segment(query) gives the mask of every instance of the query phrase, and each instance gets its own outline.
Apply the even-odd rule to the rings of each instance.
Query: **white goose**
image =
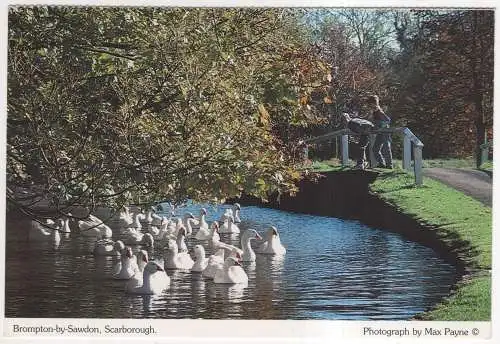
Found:
[[[157,263],[152,261],[147,263],[144,269],[142,280],[142,284],[138,286],[131,283],[127,285],[127,292],[134,294],[160,294],[165,290],[169,288],[170,283],[170,279],[161,266]]]
[[[119,279],[129,279],[133,277],[139,270],[136,257],[134,256],[131,248],[127,246],[121,256],[120,262],[118,262],[114,269],[115,273],[112,278]]]
[[[201,208],[200,213],[199,222],[197,226],[193,225],[193,228],[197,228],[201,229],[203,228],[208,229],[208,224],[206,221],[207,210],[205,208]]]
[[[217,271],[222,270],[224,266],[224,262],[228,257],[232,257],[238,260],[241,260],[241,256],[242,250],[231,245],[221,243],[217,249],[214,254],[209,257],[206,269],[203,272],[203,277],[209,278],[213,279]]]
[[[141,212],[138,212],[138,213],[134,215],[134,220],[132,224],[127,227],[129,228],[133,228],[139,230],[143,227],[142,226],[141,221],[145,220],[146,216]]]
[[[227,219],[222,225],[219,230],[219,233],[225,233],[236,234],[240,233],[240,229],[239,228],[234,222],[234,218],[231,214]]]
[[[229,216],[233,216],[233,221],[236,223],[240,223],[241,221],[239,216],[239,212],[241,209],[241,205],[240,207],[239,203],[236,203],[230,208],[225,209],[225,210],[219,221],[219,222],[223,223],[227,221],[229,217]]]
[[[31,225],[30,230],[28,235],[30,241],[48,241],[51,239],[55,242],[60,242],[60,237],[59,228],[63,226],[63,220],[61,219],[58,220],[57,223],[50,219],[45,219],[44,223],[33,220],[31,221]]]
[[[78,221],[78,226],[82,235],[87,237],[112,238],[112,232],[111,228],[104,224],[102,220],[91,214],[90,214],[87,219],[81,220]]]
[[[161,224],[163,219],[162,217],[156,214],[154,209],[152,206],[145,218],[145,221],[150,225],[157,226]]]
[[[127,283],[127,289],[133,289],[133,288],[141,286],[143,282],[143,272],[146,265],[149,261],[149,259],[148,252],[144,250],[141,250],[137,252],[137,257],[136,255],[138,269],[135,274],[131,277]]]
[[[209,239],[210,240],[209,243],[213,246],[217,245],[215,244],[219,242],[220,242],[219,229],[219,223],[216,221],[215,220],[212,224],[211,229],[211,235]]]
[[[237,258],[229,257],[225,260],[224,265],[222,270],[217,270],[214,277],[214,283],[231,284],[248,284],[248,277]]]
[[[167,231],[168,223],[168,219],[164,218],[162,218],[162,221],[159,226],[151,226],[148,230],[150,234],[152,234],[155,240],[161,240]]]
[[[126,245],[143,245],[147,247],[153,247],[154,243],[154,239],[152,235],[149,233],[145,233],[145,234],[138,232],[133,232],[135,233],[130,233],[126,235],[123,241]]]
[[[125,228],[129,227],[134,223],[134,219],[127,206],[123,206],[121,211],[118,217],[118,225],[121,227],[125,227]]]
[[[180,253],[183,252],[188,252],[188,249],[185,240],[185,236],[186,230],[182,227],[178,232],[177,236],[176,241],[177,246]]]
[[[147,251],[145,250],[139,250],[137,253],[137,264],[140,271],[141,272],[145,271],[144,270],[144,268],[149,261],[149,256]]]
[[[242,257],[242,261],[247,262],[254,262],[256,259],[256,255],[254,251],[251,246],[251,240],[255,239],[260,240],[262,240],[262,238],[255,230],[251,229],[248,229],[242,234],[241,239],[241,246],[243,250]]]
[[[186,235],[189,236],[192,234],[193,230],[193,225],[195,225],[200,222],[198,221],[197,221],[192,213],[187,213],[184,215],[183,222],[186,229]]]
[[[219,226],[218,222],[214,221],[209,229],[208,225],[206,226],[202,225],[199,229],[195,236],[195,239],[200,240],[207,240],[211,239],[214,235],[214,232],[218,231]],[[204,220],[205,219],[201,220],[204,221]],[[218,237],[218,232],[217,235]]]
[[[189,270],[193,267],[194,263],[188,252],[179,252],[178,246],[174,240],[169,240],[168,243],[167,249],[164,256],[165,266],[166,269],[174,269]]]
[[[167,225],[167,230],[168,234],[174,238],[178,237],[177,236],[177,234],[180,229],[180,228],[184,226],[181,218],[170,219],[168,226]]]
[[[220,241],[219,229],[220,229],[219,223],[216,221],[215,220],[212,224],[211,233],[210,242],[212,245]]]
[[[238,256],[238,258],[241,258],[242,253],[243,255],[243,250],[233,245],[218,241],[213,244],[213,248],[216,249],[222,249],[226,251],[226,252],[235,256]]]
[[[205,250],[203,246],[201,245],[196,245],[193,250],[194,251],[195,261],[194,265],[191,269],[192,272],[203,272],[206,268],[208,264],[208,260],[205,256]]]
[[[93,252],[94,255],[105,256],[119,256],[121,253],[125,248],[125,246],[123,242],[119,240],[115,242],[113,240],[109,239],[103,239],[96,241]]]
[[[277,228],[273,226],[266,232],[265,242],[257,248],[256,252],[263,254],[286,255],[286,249],[281,243]]]
[[[63,220],[62,228],[59,230],[63,233],[67,235],[72,232],[71,231],[69,224],[70,219],[69,218],[68,216],[69,216],[73,216],[69,212],[67,216],[63,216],[62,220]]]
[[[179,232],[182,229],[186,230],[185,229],[182,219],[178,218],[177,219],[173,219],[169,220],[165,229],[162,229],[160,234],[159,235],[159,240],[166,242],[171,239],[176,240]]]
[[[241,220],[239,215],[241,210],[241,207],[239,203],[235,203],[233,206],[234,219],[234,223],[237,224],[241,223]]]
[[[201,208],[200,211],[200,215],[197,219],[195,216],[193,222],[192,220],[192,225],[193,229],[197,229],[203,227],[203,226],[208,227],[208,225],[205,219],[205,217],[207,214],[207,212],[205,208]]]
[[[218,249],[213,255],[209,256],[205,270],[202,272],[202,276],[208,278],[213,279],[217,271],[223,269],[224,260],[224,256],[225,254],[224,249]]]

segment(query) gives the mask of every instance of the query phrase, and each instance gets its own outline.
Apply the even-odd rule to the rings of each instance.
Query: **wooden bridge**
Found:
[[[402,164],[403,169],[410,171],[414,171],[416,185],[422,185],[423,181],[422,174],[422,154],[423,144],[407,127],[397,127],[395,128],[388,128],[373,130],[368,134],[369,138],[369,158],[371,166],[376,166],[377,164],[373,150],[373,145],[375,141],[376,134],[381,133],[386,133],[403,135],[403,157]],[[347,129],[342,129],[309,139],[304,140],[305,145],[304,152],[305,157],[308,158],[308,147],[310,144],[328,141],[340,137],[341,153],[341,162],[343,166],[347,166],[349,161],[349,135],[356,136],[360,136],[361,134],[355,133]]]

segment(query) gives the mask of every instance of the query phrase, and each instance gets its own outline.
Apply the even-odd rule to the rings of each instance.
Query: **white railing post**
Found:
[[[308,154],[309,150],[309,149],[307,145],[303,148],[303,157],[304,161],[307,161],[308,160],[309,152]]]
[[[415,144],[413,149],[414,155],[414,165],[415,181],[416,185],[421,185],[423,184],[422,163],[422,146],[417,144]]]
[[[480,145],[480,165],[483,165],[487,160],[488,162],[489,148],[490,147],[489,143],[484,143]]]
[[[411,170],[411,141],[409,137],[405,134],[404,137],[403,157],[403,166],[402,166],[404,170]]]
[[[402,133],[404,137],[403,162],[403,169],[411,171],[411,162],[412,150],[413,148],[414,164],[413,168],[415,176],[415,181],[417,185],[422,185],[423,181],[422,170],[423,166],[422,159],[422,151],[424,144],[413,134],[409,128],[405,127],[378,130],[373,134],[369,134],[369,149],[370,149],[368,157],[373,167],[377,164],[373,150],[374,142],[375,144],[376,133]],[[347,129],[343,129],[332,132],[316,137],[308,139],[304,141],[306,144],[311,143],[316,143],[326,141],[341,136],[340,144],[341,146],[341,161],[343,166],[347,166],[349,161],[348,152],[348,135],[358,135],[360,134],[353,133]],[[307,150],[305,147],[304,151],[307,155]]]
[[[341,147],[342,153],[341,158],[342,164],[343,166],[347,166],[349,161],[349,147],[348,142],[349,144],[348,135],[342,135],[341,138]]]

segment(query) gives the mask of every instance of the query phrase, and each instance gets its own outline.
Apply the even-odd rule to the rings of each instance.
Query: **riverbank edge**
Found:
[[[459,248],[461,252],[457,257],[464,266],[463,274],[450,291],[449,295],[426,311],[415,315],[411,320],[460,321],[491,321],[491,259],[486,265],[477,262],[477,258],[482,254],[481,245],[463,236],[461,230],[452,225],[446,228],[447,234],[441,240],[450,252]],[[422,224],[422,226],[438,233],[442,230],[442,225],[432,221],[421,222],[422,214],[415,212],[406,206],[401,205],[385,196],[383,192],[377,191],[377,179],[370,187],[371,193],[389,206],[396,207],[399,212]],[[432,183],[440,184],[445,188],[451,188],[440,182],[433,179]],[[489,244],[491,247],[492,222],[491,220],[490,231],[490,240]],[[452,239],[448,239],[449,232],[457,236]],[[462,195],[474,201],[470,197]],[[448,214],[442,214],[444,218]]]
[[[477,262],[477,256],[481,254],[479,245],[465,237],[460,230],[452,226],[444,226],[437,221],[422,221],[423,216],[410,206],[405,208],[385,195],[376,184],[383,180],[391,179],[393,172],[379,171],[334,171],[321,173],[323,179],[334,179],[340,176],[345,180],[337,183],[336,194],[331,194],[334,185],[319,181],[319,187],[308,181],[299,183],[299,191],[294,197],[282,196],[278,199],[272,197],[267,204],[246,195],[236,200],[243,204],[263,206],[288,211],[335,217],[352,220],[358,220],[370,226],[398,233],[410,240],[415,241],[432,248],[443,258],[455,266],[459,276],[449,293],[444,299],[427,310],[414,316],[410,320],[491,321],[491,261],[486,267]],[[329,203],[327,208],[315,208],[315,203],[303,196],[308,193]],[[413,187],[412,176],[406,174],[408,180],[403,188],[411,190]],[[352,194],[339,197],[347,186],[355,186],[347,190]],[[345,212],[353,206],[358,210]],[[431,181],[447,188],[447,186],[436,181]],[[478,303],[484,303],[483,307],[478,307]],[[330,193],[325,197],[318,196]],[[441,214],[445,219],[447,214]],[[335,210],[336,205],[341,208]],[[405,172],[396,172],[400,175]]]

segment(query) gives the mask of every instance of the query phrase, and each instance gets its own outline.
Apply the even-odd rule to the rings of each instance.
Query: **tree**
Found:
[[[493,11],[416,11],[413,16],[399,19],[395,22],[399,39],[404,49],[403,54],[396,61],[396,75],[400,76],[398,82],[393,83],[400,87],[399,106],[400,111],[407,114],[407,123],[425,140],[427,153],[434,156],[465,156],[475,152],[479,160],[479,146],[486,141],[488,127],[492,127],[493,57]]]
[[[271,109],[284,109],[307,122],[307,115],[297,102],[285,103],[283,99],[269,97],[267,88],[276,78],[291,99],[298,99],[310,92],[310,85],[321,73],[320,65],[305,76],[292,66],[300,65],[302,43],[299,39],[282,40],[293,25],[294,16],[285,10],[234,9],[85,8],[69,7],[12,7],[9,12],[7,201],[9,205],[34,218],[45,216],[38,205],[41,198],[51,202],[57,214],[66,214],[75,206],[84,206],[91,213],[96,206],[119,207],[130,202],[151,203],[160,200],[179,202],[188,199],[219,202],[243,191],[263,197],[272,191],[289,192],[295,189],[294,182],[299,176],[294,158],[272,133],[272,123],[279,120],[279,112]],[[274,116],[267,119],[268,109]]]

